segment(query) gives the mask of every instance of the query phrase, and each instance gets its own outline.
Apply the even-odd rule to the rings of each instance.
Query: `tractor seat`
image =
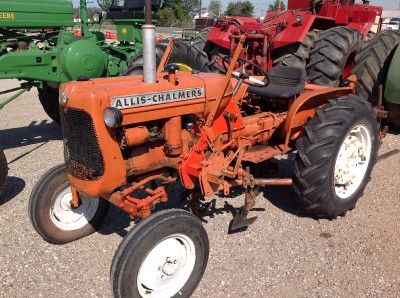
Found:
[[[263,81],[268,85],[259,87],[253,86],[248,87],[248,92],[264,97],[288,99],[294,96],[299,94],[303,91],[305,87],[306,77],[306,73],[304,69],[294,67],[280,66],[276,66],[271,69],[267,74],[267,80]]]

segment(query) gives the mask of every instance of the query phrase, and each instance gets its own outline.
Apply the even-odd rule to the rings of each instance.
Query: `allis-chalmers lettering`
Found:
[[[204,88],[192,88],[186,89],[175,90],[160,92],[141,94],[125,96],[121,96],[112,98],[111,106],[120,109],[131,108],[152,105],[188,100],[205,97],[205,92]]]

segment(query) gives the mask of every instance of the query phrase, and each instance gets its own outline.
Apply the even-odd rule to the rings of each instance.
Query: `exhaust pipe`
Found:
[[[152,23],[152,0],[145,0],[145,23],[142,27],[143,49],[143,72],[144,82],[149,84],[156,83],[156,60],[155,37],[155,27]]]

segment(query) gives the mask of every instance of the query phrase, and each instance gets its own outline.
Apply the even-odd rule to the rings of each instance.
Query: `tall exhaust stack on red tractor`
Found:
[[[244,194],[244,205],[236,212],[230,225],[231,233],[244,230],[255,221],[255,217],[249,217],[261,187],[293,185],[298,201],[314,217],[335,218],[354,208],[366,185],[376,159],[379,142],[379,125],[376,112],[366,100],[354,95],[355,77],[348,77],[344,87],[326,87],[307,83],[305,69],[285,66],[274,67],[264,76],[252,77],[236,66],[246,52],[246,35],[238,36],[225,74],[180,71],[177,64],[165,64],[172,47],[170,43],[156,73],[155,56],[149,41],[154,29],[145,24],[143,36],[149,36],[145,43],[143,75],[72,82],[63,85],[60,90],[60,110],[63,130],[65,163],[50,170],[38,181],[32,193],[29,204],[30,215],[33,226],[46,241],[59,244],[73,241],[93,233],[104,218],[109,202],[124,210],[134,219],[141,220],[126,236],[116,252],[111,269],[112,290],[115,297],[190,297],[200,282],[208,261],[209,245],[206,231],[198,218],[213,212],[210,203],[216,194],[229,197],[233,187],[242,187]],[[179,179],[186,194],[188,211],[172,209],[155,213],[154,206],[171,200],[171,194],[166,187]],[[269,177],[265,175],[271,159],[290,153],[296,154],[293,177]]]

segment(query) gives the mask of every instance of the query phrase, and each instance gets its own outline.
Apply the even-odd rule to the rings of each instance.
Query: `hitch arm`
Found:
[[[5,100],[1,102],[0,103],[0,110],[2,109],[9,103],[20,96],[24,93],[31,90],[30,89],[33,87],[33,84],[28,83],[24,83],[19,87],[10,89],[3,91],[0,92],[0,95],[7,94],[15,91],[19,91]]]

